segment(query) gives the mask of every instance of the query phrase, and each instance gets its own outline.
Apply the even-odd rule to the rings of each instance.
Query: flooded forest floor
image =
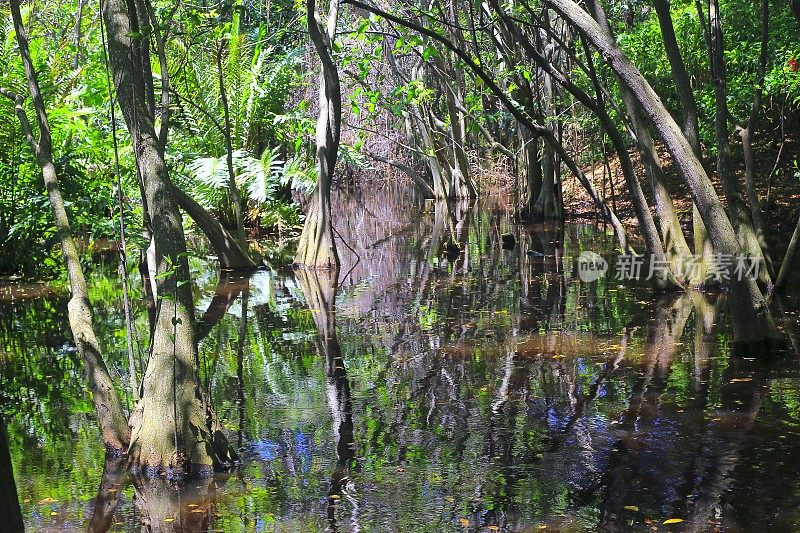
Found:
[[[586,249],[608,257],[614,253],[614,239],[602,226],[585,219],[559,224],[518,225],[506,200],[448,211],[440,204],[421,202],[411,190],[388,184],[338,190],[333,201],[342,268],[329,299],[322,301],[320,282],[277,263],[248,277],[218,277],[217,263],[198,242],[191,259],[194,299],[204,336],[199,347],[201,381],[243,463],[233,471],[180,489],[166,484],[157,491],[130,478],[119,464],[105,459],[79,358],[70,339],[64,292],[17,285],[15,298],[0,299],[0,412],[8,428],[6,445],[26,526],[31,531],[353,531],[796,531],[800,526],[800,366],[796,352],[777,359],[732,356],[733,331],[723,293],[654,294],[644,282],[620,282],[609,277],[583,284],[576,275],[576,257]],[[120,292],[115,262],[98,258],[88,271],[98,333],[108,344],[109,367],[119,383],[127,383],[128,368]],[[797,291],[780,299],[779,325],[796,343],[800,329]],[[139,339],[147,332],[146,311],[135,301]],[[516,235],[514,248],[504,247],[503,235]],[[445,244],[457,242],[457,254]]]

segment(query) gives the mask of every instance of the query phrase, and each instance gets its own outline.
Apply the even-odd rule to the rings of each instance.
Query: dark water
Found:
[[[611,254],[612,239],[595,225],[513,227],[503,208],[487,207],[448,217],[445,210],[369,199],[383,195],[350,193],[338,202],[352,216],[337,223],[343,267],[336,295],[325,279],[297,276],[284,267],[259,272],[249,280],[231,279],[218,287],[213,263],[196,259],[198,313],[211,327],[201,345],[202,379],[245,462],[238,471],[180,490],[135,486],[117,464],[105,463],[78,356],[70,346],[63,293],[0,302],[0,400],[24,521],[30,531],[137,530],[170,531],[702,531],[796,531],[800,527],[800,374],[796,355],[770,363],[730,357],[728,347],[733,335],[722,296],[696,294],[659,297],[641,286],[603,280],[588,284],[577,281],[574,258],[585,249]],[[100,336],[107,344],[114,372],[127,384],[127,360],[116,277],[97,268],[90,277]],[[780,327],[797,332],[797,314],[787,310]],[[503,250],[501,234],[516,235],[514,250]],[[796,301],[788,300],[783,309],[797,309]]]

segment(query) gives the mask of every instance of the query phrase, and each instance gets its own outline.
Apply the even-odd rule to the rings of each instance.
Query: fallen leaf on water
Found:
[[[341,496],[337,494],[331,494],[330,497],[332,499],[337,500],[341,498]]]
[[[499,531],[499,526],[494,525],[490,525],[488,526],[487,526],[489,530],[494,531]]]
[[[57,512],[53,511],[51,511],[50,514],[50,516],[57,516],[58,514]]]
[[[38,504],[42,505],[56,502],[56,500],[50,497],[48,497],[38,501]]]
[[[196,509],[192,509],[191,512],[194,513],[204,513],[207,511],[204,509],[198,508]]]
[[[459,521],[460,525],[465,528],[469,526],[470,523],[468,519],[464,518],[460,518]]]
[[[30,503],[31,501],[31,499],[29,498],[27,498],[23,500],[23,503]]]
[[[189,509],[190,508],[194,508],[198,507],[198,504],[188,504]]]
[[[624,506],[624,509],[627,510],[636,512],[639,511],[639,507],[634,505],[628,505]]]
[[[174,520],[174,518],[166,518],[165,517],[164,522],[173,522]]]
[[[747,382],[752,381],[752,378],[735,378],[730,380],[731,383],[740,382]]]
[[[670,524],[675,524],[683,522],[685,520],[678,518],[671,518],[664,521],[663,524],[667,525]]]

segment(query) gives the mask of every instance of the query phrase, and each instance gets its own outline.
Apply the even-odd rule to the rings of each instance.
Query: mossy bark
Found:
[[[137,15],[128,11],[134,7],[124,0],[106,0],[102,14],[108,37],[109,56],[118,101],[130,133],[152,229],[155,257],[156,297],[154,326],[151,335],[150,352],[142,383],[141,397],[129,421],[133,429],[129,449],[131,469],[149,476],[164,475],[177,479],[207,473],[230,464],[235,458],[200,387],[194,333],[194,314],[185,237],[181,217],[148,106],[143,77],[151,59],[137,44],[133,24]]]

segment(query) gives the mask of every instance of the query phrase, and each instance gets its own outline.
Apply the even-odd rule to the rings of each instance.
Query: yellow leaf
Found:
[[[173,522],[174,520],[174,518],[166,518],[165,517],[164,522]]]
[[[685,520],[678,518],[672,518],[665,520],[663,523],[664,525],[675,524],[683,522]]]
[[[38,504],[42,505],[56,502],[56,500],[50,497],[48,497],[38,501]]]
[[[52,511],[50,514],[50,516],[56,516],[59,514],[56,512]]]
[[[469,526],[470,523],[468,519],[464,518],[460,518],[459,521],[460,525],[465,528]]]
[[[624,505],[624,509],[635,512],[639,511],[639,507],[634,505],[626,505],[625,507]]]
[[[499,531],[500,528],[498,526],[494,525],[491,525],[487,526],[489,530],[494,531]]]

